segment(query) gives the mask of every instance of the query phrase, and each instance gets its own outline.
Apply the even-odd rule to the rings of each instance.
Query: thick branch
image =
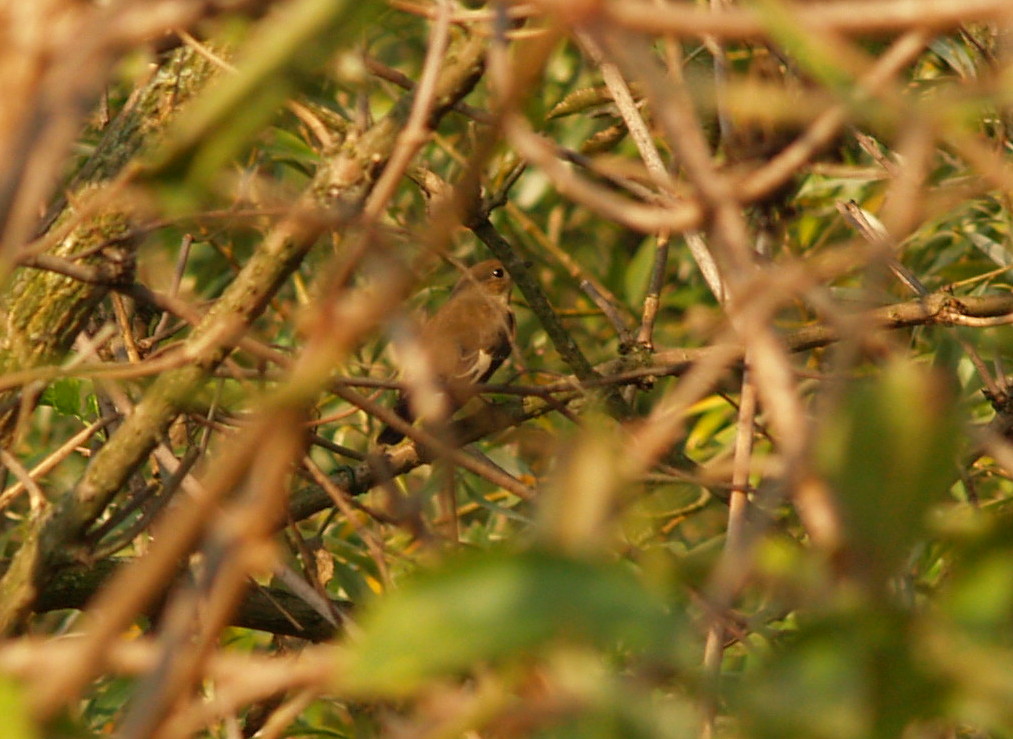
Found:
[[[116,494],[179,413],[218,366],[327,227],[355,215],[389,156],[412,105],[412,95],[405,95],[388,114],[357,139],[346,143],[322,166],[292,214],[270,232],[234,280],[188,338],[182,349],[191,364],[165,373],[156,380],[128,418],[91,461],[81,481],[27,537],[0,588],[0,630],[6,630],[30,607],[35,587],[44,582],[56,568],[73,560],[75,543]],[[433,126],[451,106],[470,91],[481,75],[485,46],[479,38],[462,36],[442,69],[429,122]]]
[[[232,625],[316,641],[324,641],[336,635],[332,624],[301,599],[289,592],[278,588],[261,586],[249,589],[231,620]],[[38,612],[66,609],[83,609],[118,567],[129,565],[130,560],[107,559],[90,566],[78,566],[65,569],[52,579],[40,594],[35,606]],[[337,600],[334,605],[339,612],[348,610],[351,604]]]
[[[126,165],[129,159],[161,135],[169,118],[162,109],[170,98],[177,107],[187,101],[211,75],[210,66],[187,50],[180,50],[154,75],[129,108],[122,112],[107,130],[94,155],[74,179],[74,195],[67,202],[62,200],[51,210],[49,234],[40,244],[45,253],[24,255],[23,262],[48,261],[71,264],[95,278],[86,282],[67,275],[23,267],[16,272],[0,307],[4,328],[0,340],[0,372],[30,369],[59,361],[71,347],[75,337],[112,286],[127,284],[133,280],[133,243],[130,216],[113,196],[109,183]],[[20,407],[20,388],[0,392],[0,446],[9,446],[16,426]]]

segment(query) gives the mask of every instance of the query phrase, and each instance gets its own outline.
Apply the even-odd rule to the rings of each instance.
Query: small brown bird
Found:
[[[509,355],[516,322],[509,304],[513,283],[509,274],[499,260],[486,260],[473,266],[460,278],[447,301],[425,324],[420,333],[419,344],[426,357],[435,385],[446,394],[447,405],[450,413],[464,405],[474,394],[474,384],[486,382]],[[412,398],[403,391],[393,411],[410,423],[415,417],[412,407]],[[398,443],[405,435],[386,425],[378,437],[379,443],[388,445]]]

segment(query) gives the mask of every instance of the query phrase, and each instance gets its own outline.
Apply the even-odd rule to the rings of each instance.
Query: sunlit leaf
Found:
[[[69,416],[79,416],[81,411],[81,381],[74,378],[62,378],[47,386],[40,397],[39,404],[51,406],[60,413]]]
[[[41,736],[35,728],[29,716],[28,708],[29,702],[22,688],[7,678],[1,678],[0,683],[0,713],[3,717],[3,729],[2,733],[5,739],[36,739]]]

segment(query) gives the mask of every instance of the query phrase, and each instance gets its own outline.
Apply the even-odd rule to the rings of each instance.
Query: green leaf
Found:
[[[973,568],[963,567],[946,590],[946,597],[941,600],[947,614],[968,631],[987,633],[1002,633],[1013,615],[1013,570],[1010,566],[1010,549],[996,551],[987,556],[975,560]]]
[[[842,66],[837,54],[842,50],[827,42],[827,35],[812,32],[812,29],[800,24],[790,5],[779,0],[754,0],[751,4],[773,38],[790,53],[794,60],[807,72],[832,90],[849,91],[853,86],[852,76]]]
[[[888,365],[878,377],[853,383],[836,412],[828,414],[817,447],[817,460],[837,496],[856,563],[863,574],[883,581],[893,575],[924,528],[928,506],[941,500],[956,476],[956,463],[960,426],[952,395],[941,373],[910,361],[898,360]]]
[[[368,10],[376,13],[383,7],[378,4],[345,0],[297,0],[278,8],[275,22],[264,23],[238,56],[236,73],[224,75],[183,114],[168,133],[165,144],[154,156],[147,175],[152,178],[167,174],[186,185],[165,194],[188,201],[176,203],[177,207],[188,206],[195,193],[203,191],[218,173],[277,112],[279,107],[292,92],[298,77],[325,63],[333,49],[357,39]]]
[[[3,729],[2,734],[5,739],[36,739],[39,735],[29,717],[27,707],[29,702],[21,686],[5,677],[0,677],[0,714],[3,718]]]
[[[264,144],[262,148],[266,158],[295,169],[302,175],[309,177],[316,166],[319,162],[320,158],[305,141],[291,132],[279,127],[273,127],[264,133]],[[278,172],[279,177],[283,176],[283,172]]]
[[[966,234],[970,242],[982,252],[986,256],[998,265],[1002,267],[1008,267],[1013,266],[1013,257],[1010,253],[1005,245],[998,242],[981,233],[968,230]]]
[[[516,553],[496,552],[462,557],[438,571],[422,574],[379,600],[363,618],[361,638],[356,640],[340,675],[345,688],[353,693],[399,695],[408,693],[435,677],[459,674],[481,664],[533,653],[552,639],[589,644],[605,649],[641,647],[659,641],[669,621],[660,603],[628,571],[613,564],[592,563],[543,552]]]
[[[646,238],[642,242],[632,259],[626,264],[624,272],[624,291],[628,301],[633,305],[637,305],[642,301],[647,289],[655,258],[656,248],[656,240],[652,238]]]
[[[977,66],[966,45],[953,38],[944,36],[934,39],[928,47],[942,59],[963,79],[977,79]]]
[[[618,117],[618,113],[611,93],[607,86],[597,86],[589,88],[582,88],[567,94],[564,99],[552,107],[546,115],[547,119],[559,118],[580,113],[588,115],[600,114],[604,112],[611,112],[614,117]],[[635,99],[639,99],[641,95],[638,86],[634,84],[631,88],[631,92]]]
[[[947,689],[924,665],[911,621],[904,614],[880,610],[877,603],[873,608],[840,611],[802,624],[801,630],[733,688],[733,701],[748,730],[741,735],[759,739],[789,737],[800,739],[872,739],[905,736],[904,728],[913,721],[933,718],[940,711]]]
[[[76,417],[80,415],[81,405],[81,381],[74,378],[64,378],[55,381],[45,388],[39,400],[40,405],[50,406],[62,414]]]

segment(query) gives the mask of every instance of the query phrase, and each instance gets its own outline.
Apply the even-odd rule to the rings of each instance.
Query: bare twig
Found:
[[[656,237],[655,254],[650,280],[644,302],[640,326],[636,338],[637,342],[653,350],[653,335],[654,327],[660,305],[660,296],[664,283],[665,271],[668,263],[669,239],[665,233]]]
[[[419,84],[415,90],[411,112],[392,149],[390,159],[372,190],[363,208],[363,217],[373,220],[378,218],[392,195],[397,184],[410,164],[411,160],[427,139],[426,132],[435,100],[437,81],[448,44],[451,6],[449,0],[439,0],[439,13],[433,27]]]
[[[791,10],[802,26],[817,25],[837,33],[858,34],[903,30],[918,27],[929,29],[957,28],[963,24],[978,21],[1001,20],[1010,16],[1010,6],[1002,0],[966,0],[957,4],[946,0],[923,0],[915,5],[905,0],[878,0],[875,13],[868,12],[869,6],[861,0],[838,0],[814,4],[798,3]],[[755,8],[735,6],[716,11],[702,9],[698,6],[670,5],[659,6],[642,0],[605,5],[603,24],[616,24],[633,30],[654,34],[699,36],[710,35],[722,38],[757,38],[766,35],[768,27],[761,11]],[[541,0],[540,5],[550,7],[567,0]]]
[[[46,475],[96,433],[107,426],[115,419],[111,416],[106,416],[92,423],[71,437],[64,443],[32,468],[28,473],[28,477],[33,481],[37,481]],[[26,489],[24,484],[20,481],[5,489],[0,495],[0,509],[9,505],[11,501]]]
[[[580,287],[603,313],[616,332],[621,346],[629,346],[632,338],[630,331],[626,328],[623,318],[614,305],[596,289],[595,285],[590,280],[584,280],[580,282]]]
[[[753,538],[749,534],[747,517],[749,508],[750,474],[757,402],[757,393],[747,370],[743,375],[733,460],[732,485],[729,501],[728,523],[722,556],[715,570],[708,603],[713,616],[706,638],[703,664],[711,688],[716,689],[724,650],[726,631],[722,615],[732,604],[747,576],[750,566],[749,556]],[[706,707],[703,737],[713,737],[717,706],[711,699]]]

